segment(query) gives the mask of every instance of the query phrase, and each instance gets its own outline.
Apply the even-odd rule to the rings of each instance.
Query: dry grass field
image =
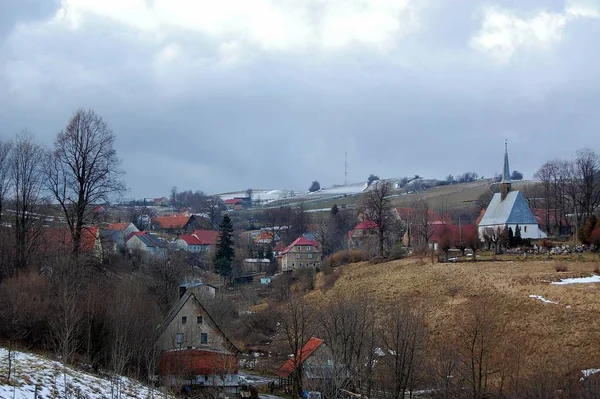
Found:
[[[597,263],[592,261],[577,262],[564,260],[496,261],[453,263],[432,263],[427,259],[412,258],[381,264],[360,263],[344,266],[335,273],[342,273],[330,290],[317,289],[307,296],[318,303],[329,297],[344,293],[358,294],[366,299],[378,298],[381,303],[413,302],[424,314],[433,341],[443,341],[460,326],[458,321],[474,302],[483,297],[488,298],[489,310],[499,315],[507,328],[508,339],[516,341],[525,358],[538,365],[543,358],[574,370],[600,367],[600,283],[561,285],[552,285],[551,282],[570,277],[592,276]],[[556,272],[556,265],[565,265],[569,268],[567,272]],[[319,276],[317,288],[323,283],[323,276]],[[551,303],[530,296],[538,295]]]

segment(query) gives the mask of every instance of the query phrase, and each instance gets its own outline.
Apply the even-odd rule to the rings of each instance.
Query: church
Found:
[[[546,238],[547,236],[539,227],[538,223],[531,210],[527,201],[521,192],[511,190],[511,179],[508,156],[507,145],[505,144],[504,166],[502,176],[500,193],[496,193],[491,200],[478,226],[478,231],[481,238],[486,231],[509,228],[515,231],[518,224],[521,230],[521,237],[525,239],[529,238],[534,239]]]

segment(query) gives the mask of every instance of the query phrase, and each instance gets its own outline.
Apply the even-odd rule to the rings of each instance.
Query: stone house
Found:
[[[279,256],[281,272],[289,272],[299,268],[307,267],[318,268],[321,266],[321,259],[322,257],[318,241],[310,240],[303,236],[301,236],[283,250]]]

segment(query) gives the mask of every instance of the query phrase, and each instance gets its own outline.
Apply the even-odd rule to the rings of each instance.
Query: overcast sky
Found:
[[[316,178],[324,187],[344,182],[344,150],[348,151],[349,181],[364,181],[371,172],[387,178],[418,174],[438,178],[471,170],[487,177],[501,171],[504,139],[508,139],[512,167],[530,177],[543,162],[554,157],[570,157],[578,148],[589,147],[598,150],[599,127],[600,3],[595,1],[525,0],[489,1],[473,0],[0,0],[0,137],[5,140],[26,127],[48,146],[76,108],[94,108],[117,134],[117,152],[123,160],[130,197],[167,195],[172,186],[213,193],[251,188],[307,189]]]

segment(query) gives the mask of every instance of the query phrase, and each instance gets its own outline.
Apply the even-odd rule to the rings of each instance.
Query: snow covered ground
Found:
[[[529,299],[530,298],[536,299],[543,302],[544,303],[558,304],[558,303],[547,299],[540,295],[529,295]]]
[[[595,276],[585,277],[573,278],[561,279],[561,281],[557,282],[553,282],[550,284],[557,285],[581,284],[596,283],[600,283],[600,275],[593,275]]]
[[[117,384],[111,384],[110,380],[68,367],[64,367],[61,363],[50,360],[38,355],[21,352],[14,352],[13,366],[14,370],[9,384],[5,383],[8,367],[8,351],[0,347],[0,398],[33,399],[36,385],[38,386],[38,393],[37,398],[43,399],[71,397],[85,399],[101,399],[117,397],[113,388]],[[165,398],[164,394],[156,390],[152,391],[146,386],[130,378],[120,377],[120,383],[121,387],[120,398],[127,399]],[[65,391],[65,373],[66,381],[67,391]]]

